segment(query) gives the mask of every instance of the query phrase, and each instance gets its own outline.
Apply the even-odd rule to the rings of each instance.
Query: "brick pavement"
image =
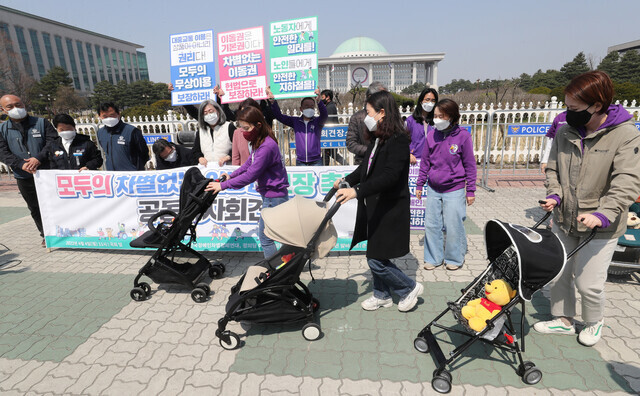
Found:
[[[230,324],[229,328],[241,335],[243,347],[233,351],[222,350],[214,334],[230,290],[247,267],[260,259],[259,253],[206,253],[227,263],[226,277],[212,281],[213,296],[204,304],[194,304],[187,291],[178,287],[160,287],[147,302],[135,303],[127,296],[135,275],[150,253],[113,251],[55,249],[50,253],[39,247],[39,239],[31,218],[26,214],[22,200],[10,189],[0,191],[0,242],[11,250],[0,247],[0,264],[17,259],[0,268],[0,389],[1,394],[156,394],[289,395],[413,395],[433,393],[430,382],[434,364],[430,356],[414,351],[412,341],[419,330],[445,308],[445,302],[456,298],[461,287],[467,284],[487,266],[481,229],[490,218],[531,225],[541,214],[535,203],[544,192],[540,186],[514,188],[497,186],[495,194],[480,189],[476,203],[468,211],[469,250],[464,268],[455,272],[421,270],[422,235],[412,234],[411,254],[396,262],[426,288],[415,312],[401,313],[394,308],[364,313],[358,305],[370,292],[370,279],[363,254],[333,254],[314,263],[315,282],[309,285],[321,304],[319,319],[324,335],[314,343],[303,340],[298,326],[274,326]],[[578,345],[575,337],[543,336],[528,331],[525,358],[534,362],[543,371],[543,379],[537,386],[526,386],[495,350],[478,344],[453,369],[453,394],[627,394],[640,392],[640,315],[640,285],[632,278],[618,278],[607,283],[607,316],[604,337],[593,349]],[[527,307],[528,324],[548,314],[549,305],[544,293],[539,293]],[[310,282],[308,272],[303,272],[303,281]]]

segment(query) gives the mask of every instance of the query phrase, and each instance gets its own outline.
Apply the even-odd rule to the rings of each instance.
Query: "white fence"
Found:
[[[552,97],[551,102],[539,103],[508,103],[504,105],[480,104],[461,106],[461,124],[470,126],[476,159],[482,174],[481,186],[486,187],[489,172],[514,173],[519,169],[539,169],[539,163],[544,147],[544,136],[530,136],[514,137],[507,134],[508,124],[526,124],[551,123],[555,116],[564,110],[563,104]],[[197,129],[197,121],[170,110],[167,115],[155,117],[124,117],[124,121],[137,127],[145,134],[170,134],[174,141],[188,144],[192,143]],[[274,120],[274,129],[287,164],[295,164],[295,149],[289,148],[293,138],[293,131]],[[78,131],[91,136],[96,142],[96,132],[100,126],[99,119],[81,118],[76,120]],[[348,124],[352,114],[360,109],[351,104],[338,110],[339,124]],[[637,120],[640,114],[640,109],[635,100],[629,103],[625,100],[622,104]],[[353,155],[345,149],[337,149],[338,157],[343,159],[345,164],[353,164]],[[399,109],[403,118],[411,115],[410,107]],[[9,170],[4,164],[0,163],[0,172]],[[295,110],[286,114],[296,116],[301,115]],[[149,166],[154,166],[155,159],[151,159]]]

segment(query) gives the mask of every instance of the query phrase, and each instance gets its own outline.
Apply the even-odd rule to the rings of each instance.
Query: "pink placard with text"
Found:
[[[218,33],[218,53],[220,85],[225,94],[221,99],[223,103],[239,102],[249,97],[258,100],[267,98],[266,91],[267,85],[263,27],[256,27],[240,30]]]

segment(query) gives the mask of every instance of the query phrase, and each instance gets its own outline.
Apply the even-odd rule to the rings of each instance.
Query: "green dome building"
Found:
[[[444,53],[427,53],[400,55],[393,55],[377,40],[367,37],[355,37],[345,41],[338,46],[329,58],[319,58],[319,86],[323,89],[327,88],[339,92],[346,92],[358,83],[365,88],[373,81],[379,81],[386,85],[390,90],[398,92],[418,81],[424,82],[433,87],[437,87],[437,64],[444,59]]]

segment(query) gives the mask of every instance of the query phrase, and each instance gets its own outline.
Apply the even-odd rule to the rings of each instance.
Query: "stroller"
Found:
[[[307,263],[311,273],[311,262],[316,258],[322,258],[336,245],[337,235],[331,219],[340,207],[340,203],[335,203],[327,210],[327,203],[336,192],[333,188],[325,197],[322,203],[298,196],[274,208],[265,209],[262,214],[265,225],[265,234],[270,238],[282,243],[282,247],[271,257],[249,267],[238,283],[231,288],[231,294],[226,305],[226,314],[218,322],[218,328],[215,333],[222,347],[228,350],[236,349],[241,341],[237,334],[226,329],[227,323],[231,321],[254,323],[285,323],[306,322],[302,329],[302,336],[309,341],[317,340],[321,335],[321,328],[314,320],[314,314],[319,308],[319,301],[313,297],[307,286],[300,281],[300,275]]]
[[[640,222],[639,213],[640,215],[640,203],[635,202],[629,209],[630,214],[628,220],[628,227],[624,234],[619,239],[608,270],[608,274],[613,275],[628,275],[636,272],[640,272],[640,229],[636,228]]]
[[[214,201],[217,195],[209,191],[204,191],[207,184],[214,180],[205,178],[196,166],[186,170],[180,191],[179,206],[179,214],[169,210],[163,210],[157,213],[148,220],[149,231],[130,242],[130,246],[136,248],[157,248],[156,252],[139,271],[134,281],[134,287],[129,294],[134,301],[142,301],[150,297],[151,287],[147,282],[139,282],[141,277],[145,275],[158,284],[180,284],[192,288],[191,296],[194,301],[199,303],[206,301],[211,292],[209,284],[201,282],[206,272],[212,279],[221,276],[225,270],[225,266],[220,262],[211,262],[200,253],[191,248],[192,242],[196,240],[196,226],[201,218]],[[178,252],[194,257],[197,261],[179,263],[175,261]],[[187,245],[182,242],[186,235],[190,237]],[[172,222],[163,221],[163,217],[172,217]],[[159,218],[162,222],[157,227],[155,223]]]
[[[454,302],[448,302],[448,307],[423,329],[419,333],[414,341],[415,349],[423,353],[430,352],[437,363],[437,367],[433,374],[432,385],[433,389],[440,393],[450,393],[452,376],[445,368],[459,357],[475,342],[480,341],[507,352],[516,354],[519,364],[516,372],[526,384],[534,385],[542,379],[542,373],[532,362],[523,360],[522,353],[525,349],[524,323],[525,319],[525,301],[530,301],[533,294],[549,283],[561,273],[566,261],[591,240],[595,235],[595,230],[574,250],[567,255],[561,241],[550,230],[537,228],[552,214],[548,212],[533,228],[492,220],[485,225],[485,242],[490,263],[484,272],[462,291],[461,297]],[[478,333],[470,328],[467,320],[461,313],[463,307],[470,301],[485,296],[485,284],[501,278],[506,281],[517,294],[493,318],[486,320],[486,327]],[[444,355],[433,332],[432,327],[467,337],[468,339],[449,353],[448,360]],[[519,330],[522,348],[516,337],[516,328],[512,320],[512,310],[516,305],[520,305],[521,316]],[[450,310],[459,326],[450,328],[437,322]]]

